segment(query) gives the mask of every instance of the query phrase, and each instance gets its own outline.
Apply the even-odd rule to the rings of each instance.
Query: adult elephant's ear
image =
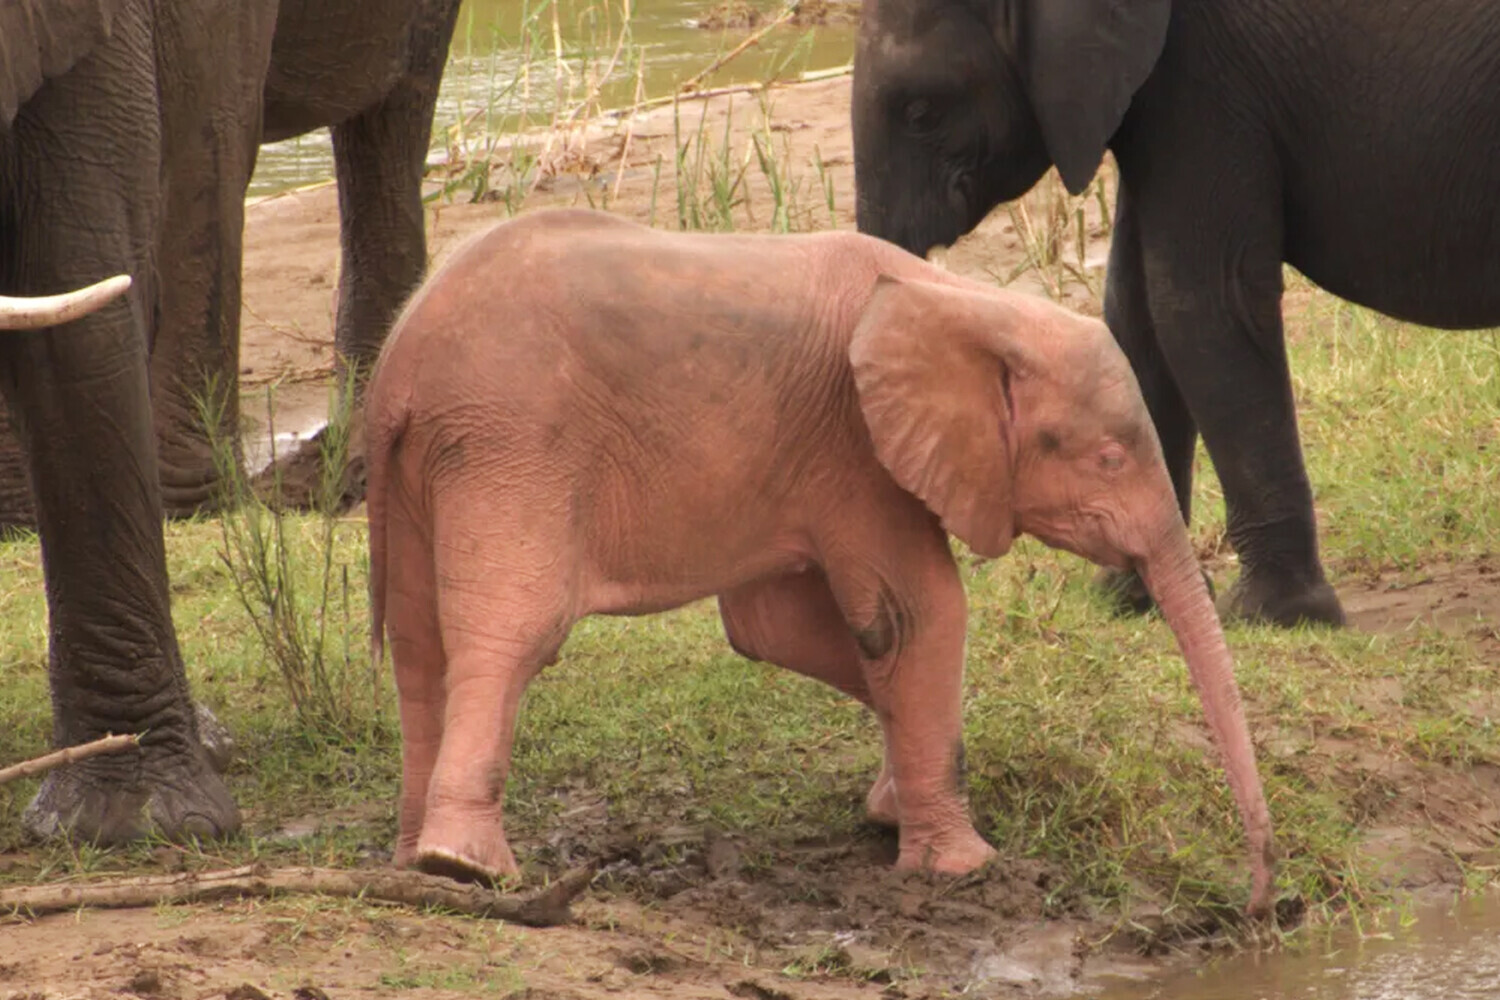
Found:
[[[1121,123],[1134,94],[1150,74],[1164,46],[1171,9],[1171,0],[1023,0],[1013,15],[1018,21],[1012,24],[1017,56],[1048,151],[1070,193],[1079,194],[1093,178],[1109,141]]]
[[[115,18],[127,0],[0,0],[0,130],[8,129],[22,104],[38,90],[44,81],[67,72],[86,54],[110,34]]]
[[[913,494],[941,518],[944,527],[984,557],[1004,555],[1016,533],[1011,503],[1014,446],[1013,417],[1006,384],[1026,362],[1011,336],[1017,317],[1000,300],[969,290],[881,276],[857,324],[849,351],[855,387],[877,458],[901,487]]]

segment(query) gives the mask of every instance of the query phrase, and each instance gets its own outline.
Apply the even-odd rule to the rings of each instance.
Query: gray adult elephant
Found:
[[[1472,0],[1429,0],[1423,3],[1261,0],[865,0],[855,65],[853,119],[859,228],[919,253],[957,239],[997,204],[1020,196],[1054,163],[1072,193],[1086,187],[1107,147],[1118,162],[1120,186],[1105,294],[1105,318],[1133,364],[1159,433],[1184,516],[1188,516],[1194,441],[1200,431],[1225,489],[1229,532],[1243,569],[1222,610],[1282,624],[1343,621],[1343,611],[1320,562],[1310,487],[1298,436],[1280,312],[1283,260],[1334,294],[1406,320],[1452,329],[1500,324],[1500,201],[1495,153],[1500,147],[1500,5]],[[1131,580],[1113,581],[1130,596]]]
[[[78,287],[117,271],[135,279],[128,296],[52,331],[0,336],[0,385],[20,436],[41,540],[49,607],[49,661],[56,745],[72,745],[109,732],[145,732],[139,752],[93,759],[50,772],[26,813],[27,828],[44,835],[67,829],[80,838],[117,843],[152,831],[169,836],[219,834],[238,827],[238,812],[202,746],[171,619],[162,531],[163,488],[175,510],[195,506],[213,493],[212,459],[194,422],[192,398],[209,372],[236,373],[243,198],[260,140],[334,122],[346,256],[339,332],[341,349],[356,359],[377,351],[387,318],[420,275],[424,258],[419,183],[437,85],[460,0],[347,0],[324,3],[260,0],[16,0],[0,5],[0,292],[34,296]]]
[[[341,361],[363,366],[373,361],[397,308],[418,282],[427,263],[421,185],[441,77],[461,0],[256,0],[253,5],[275,17],[269,60],[222,70],[237,78],[247,118],[253,109],[258,133],[236,133],[233,147],[200,145],[184,152],[193,159],[172,163],[175,198],[167,213],[173,234],[157,252],[161,291],[150,368],[163,507],[169,515],[191,514],[213,503],[219,474],[196,404],[213,376],[224,393],[225,437],[236,434],[243,201],[257,142],[277,141],[326,126],[331,128],[339,194],[342,254],[335,345]],[[0,524],[32,524],[30,497],[13,448],[9,460],[0,448]],[[153,10],[210,10],[202,0],[158,0]],[[199,42],[193,56],[217,62],[219,41]]]
[[[50,331],[0,333],[0,387],[18,428],[35,500],[48,598],[49,664],[56,745],[72,745],[112,731],[145,733],[139,751],[82,762],[50,773],[27,812],[28,827],[45,834],[70,825],[80,836],[113,842],[156,828],[172,835],[221,833],[239,824],[235,806],[201,745],[171,618],[146,355],[153,331],[186,315],[213,315],[237,289],[239,197],[250,172],[260,129],[260,92],[271,48],[275,6],[270,0],[11,0],[0,12],[0,292],[28,297],[77,288],[119,271],[135,279],[128,295]],[[200,261],[190,282],[172,273],[171,262],[192,254]],[[211,215],[217,228],[197,223]]]

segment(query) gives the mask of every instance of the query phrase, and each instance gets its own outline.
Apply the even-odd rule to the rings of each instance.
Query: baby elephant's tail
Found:
[[[385,603],[387,588],[386,568],[391,492],[395,486],[392,480],[392,457],[407,426],[409,414],[405,408],[396,409],[378,404],[373,377],[366,411],[367,455],[367,513],[369,544],[369,590],[371,617],[371,647],[372,665],[379,667],[384,650]]]

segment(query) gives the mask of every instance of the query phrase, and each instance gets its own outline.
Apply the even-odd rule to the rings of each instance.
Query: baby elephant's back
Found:
[[[410,355],[406,364],[438,356],[475,361],[457,375],[508,382],[508,396],[560,376],[591,376],[622,392],[638,393],[651,385],[670,382],[677,391],[736,381],[767,365],[790,362],[809,347],[807,335],[816,318],[808,239],[679,234],[654,230],[598,211],[563,210],[534,213],[497,226],[462,246],[423,287],[398,322],[386,353]]]
[[[688,477],[677,492],[649,490],[668,522],[693,515],[675,508],[679,498],[692,498],[700,512],[754,493],[786,494],[785,476],[796,474],[804,448],[825,432],[829,414],[809,405],[814,397],[826,408],[831,386],[813,380],[843,367],[838,337],[826,337],[828,289],[819,287],[820,237],[738,237],[668,233],[590,211],[538,212],[496,227],[458,250],[415,297],[390,338],[379,379],[409,379],[404,394],[413,413],[437,436],[473,438],[481,427],[487,454],[502,450],[518,461],[536,460],[587,479],[572,485],[596,498]],[[460,453],[437,440],[435,452]]]

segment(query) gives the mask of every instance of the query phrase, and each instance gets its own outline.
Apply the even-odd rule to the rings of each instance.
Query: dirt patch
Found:
[[[1500,858],[1500,767],[1481,762],[1465,768],[1453,768],[1441,762],[1419,760],[1346,735],[1317,734],[1312,740],[1311,753],[1302,752],[1303,761],[1314,760],[1333,786],[1345,789],[1355,803],[1362,833],[1360,852],[1377,863],[1378,877],[1387,885],[1407,889],[1463,885],[1466,866],[1492,867]],[[1399,701],[1399,688],[1391,694]]]
[[[806,973],[834,973],[887,984],[907,979],[911,970],[929,970],[923,988],[964,990],[1001,983],[1069,985],[1082,971],[1082,953],[1074,950],[1071,931],[1087,922],[1081,908],[1051,897],[1060,880],[1042,863],[1010,859],[958,881],[895,873],[895,838],[883,835],[845,843],[811,843],[772,851],[712,834],[670,835],[607,870],[602,883],[629,899],[644,900],[653,912],[688,926],[732,931],[758,956]],[[1016,945],[1031,938],[1024,929],[1049,917],[1072,922],[1067,947],[1019,957],[1011,953]]]
[[[1052,894],[1052,876],[1035,862],[1002,862],[958,882],[892,872],[893,843],[878,834],[849,843],[798,845],[768,856],[706,833],[665,830],[659,838],[608,865],[568,926],[537,930],[354,902],[299,898],[139,910],[82,912],[33,920],[1,919],[0,997],[142,998],[415,996],[437,998],[479,995],[588,998],[616,994],[797,1000],[805,998],[925,997],[977,990],[1025,995],[1072,992],[1089,976],[1131,970],[1128,942],[1113,950],[1090,947],[1109,930],[1067,910]]]
[[[1375,633],[1398,632],[1425,625],[1446,631],[1466,633],[1495,654],[1500,654],[1500,559],[1490,557],[1467,563],[1434,562],[1402,570],[1388,569],[1361,580],[1341,585],[1340,596],[1352,626]]]

